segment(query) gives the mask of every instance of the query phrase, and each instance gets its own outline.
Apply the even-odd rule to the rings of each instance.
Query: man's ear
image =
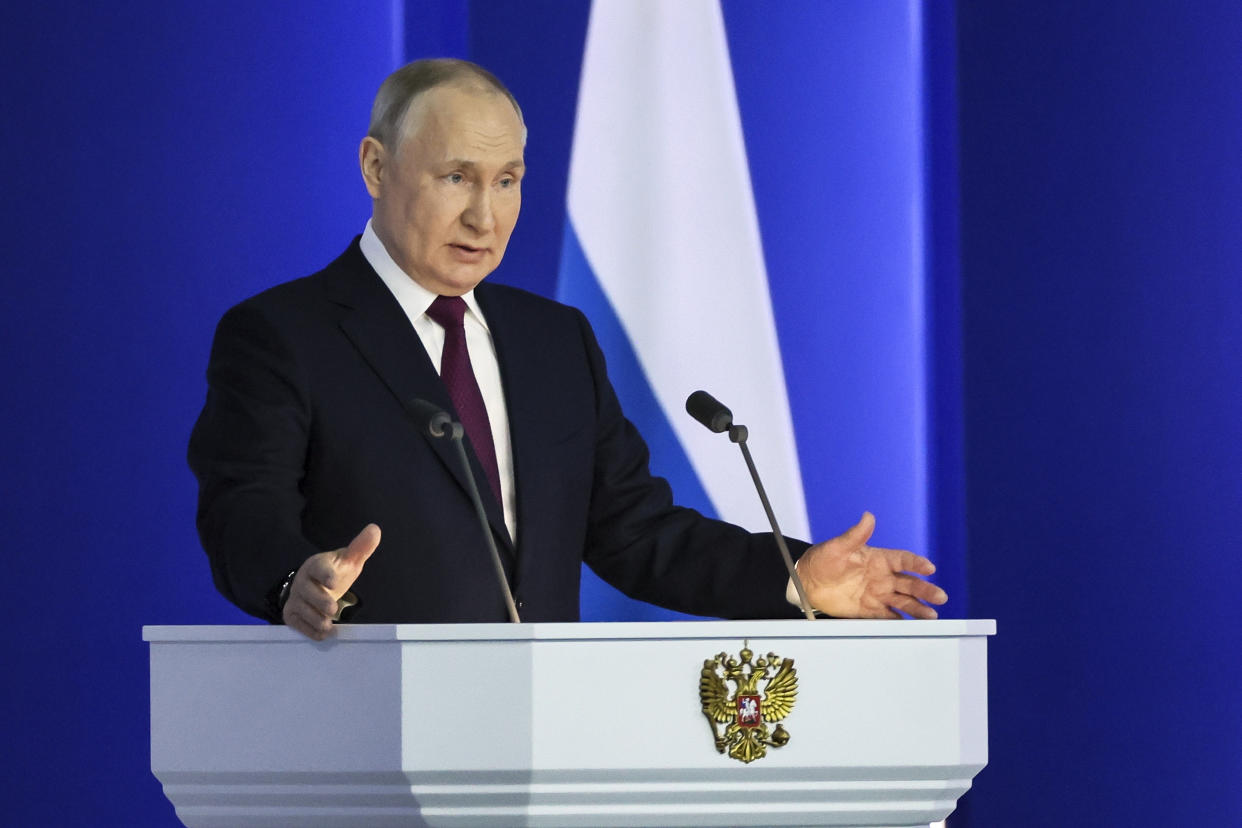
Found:
[[[373,199],[380,198],[381,184],[388,159],[386,151],[381,143],[371,136],[367,136],[362,141],[359,148],[359,161],[361,173],[368,192]]]

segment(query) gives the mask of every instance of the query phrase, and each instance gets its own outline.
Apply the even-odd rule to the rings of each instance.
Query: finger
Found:
[[[307,587],[317,587],[332,592],[338,585],[341,578],[336,562],[338,553],[335,551],[316,554],[307,559],[298,571],[291,589],[291,594],[299,593]]]
[[[925,576],[933,575],[937,569],[929,559],[906,550],[875,547],[867,547],[874,552],[883,555],[891,570],[895,572],[910,572]]]
[[[310,637],[308,628],[302,623],[300,619],[290,612],[286,611],[283,615],[283,621],[286,626],[291,629],[306,637]]]
[[[372,523],[364,527],[348,546],[336,552],[336,558],[339,563],[359,568],[368,560],[380,543],[381,537],[380,527]]]
[[[311,640],[320,640],[320,634],[317,629],[295,613],[290,613],[287,617],[287,625],[307,638]]]
[[[330,618],[337,612],[337,602],[324,586],[312,582],[307,582],[299,589],[292,589],[288,601],[298,605],[304,605],[310,611],[321,617]]]
[[[858,523],[837,538],[853,546],[864,546],[875,530],[875,519],[872,513],[865,510]]]
[[[941,605],[945,604],[948,599],[947,593],[936,585],[911,575],[898,575],[894,587],[894,592],[908,595],[920,601],[932,604]]]
[[[299,598],[331,615],[334,610],[328,611],[335,600],[335,596],[347,590],[357,576],[357,572],[347,573],[336,565],[336,552],[326,552],[314,555],[306,560],[298,571],[290,590],[290,601]]]
[[[321,641],[330,633],[332,626],[330,619],[323,618],[303,604],[296,605],[291,608],[287,603],[284,617],[286,624],[312,640]]]
[[[933,620],[939,617],[935,609],[907,595],[896,595],[891,603],[891,607],[905,613],[913,618],[925,620]]]
[[[934,563],[925,557],[903,550],[903,554],[900,557],[900,568],[904,571],[917,573],[921,575],[928,576],[934,574],[936,570]]]

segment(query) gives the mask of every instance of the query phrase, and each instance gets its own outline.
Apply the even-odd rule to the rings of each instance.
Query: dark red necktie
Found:
[[[467,305],[461,297],[438,296],[427,310],[427,315],[445,330],[445,339],[439,374],[446,385],[454,406],[498,503],[503,504],[496,454],[487,412],[469,357],[463,322]]]

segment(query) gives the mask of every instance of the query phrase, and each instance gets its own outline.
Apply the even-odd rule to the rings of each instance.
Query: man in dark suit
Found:
[[[496,621],[506,618],[500,590],[490,579],[485,541],[449,447],[420,431],[410,413],[411,400],[422,398],[462,417],[492,533],[524,621],[577,620],[579,567],[584,560],[606,580],[638,598],[692,613],[746,617],[793,616],[787,577],[770,535],[754,534],[675,506],[666,483],[648,472],[646,446],[620,409],[589,326],[578,311],[522,291],[482,282],[500,262],[520,209],[525,129],[517,103],[496,77],[464,61],[420,61],[396,71],[379,90],[359,163],[375,209],[362,236],[322,272],[266,291],[230,310],[218,328],[209,367],[207,400],[191,439],[189,460],[200,482],[199,528],[219,590],[249,613],[286,623],[319,640],[349,604],[350,620],[364,622]],[[944,603],[944,592],[917,576],[933,572],[931,562],[907,552],[866,546],[875,521],[868,515],[846,534],[820,545],[791,541],[812,604],[833,616],[936,617],[928,603]]]

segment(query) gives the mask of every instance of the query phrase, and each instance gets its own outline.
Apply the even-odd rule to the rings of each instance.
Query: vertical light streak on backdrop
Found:
[[[927,135],[922,114],[924,7],[918,0],[877,3],[866,0],[837,0],[831,3],[760,4],[726,0],[722,2],[784,365],[814,538],[836,535],[868,508],[877,515],[876,543],[929,553],[940,563],[946,551],[929,542],[929,490],[940,482],[929,479],[927,404],[933,393],[956,394],[937,374],[934,392],[928,372],[928,340],[937,320],[927,315],[932,264],[922,248],[935,237],[926,231]],[[949,581],[950,613],[963,611],[958,583]],[[947,407],[942,427],[952,428],[952,407]],[[951,347],[940,354],[945,361],[960,358]]]
[[[608,357],[611,378],[627,412],[651,444],[655,471],[671,480],[678,501],[760,532],[767,524],[736,448],[687,418],[682,405],[689,392],[702,387],[732,406],[737,420],[751,427],[751,445],[786,534],[807,537],[809,525],[723,23],[717,0],[678,3],[597,1],[592,8],[584,57],[567,201],[568,212],[557,297],[586,311]],[[605,599],[588,578],[583,617],[613,617]],[[630,607],[625,613],[663,617]]]

